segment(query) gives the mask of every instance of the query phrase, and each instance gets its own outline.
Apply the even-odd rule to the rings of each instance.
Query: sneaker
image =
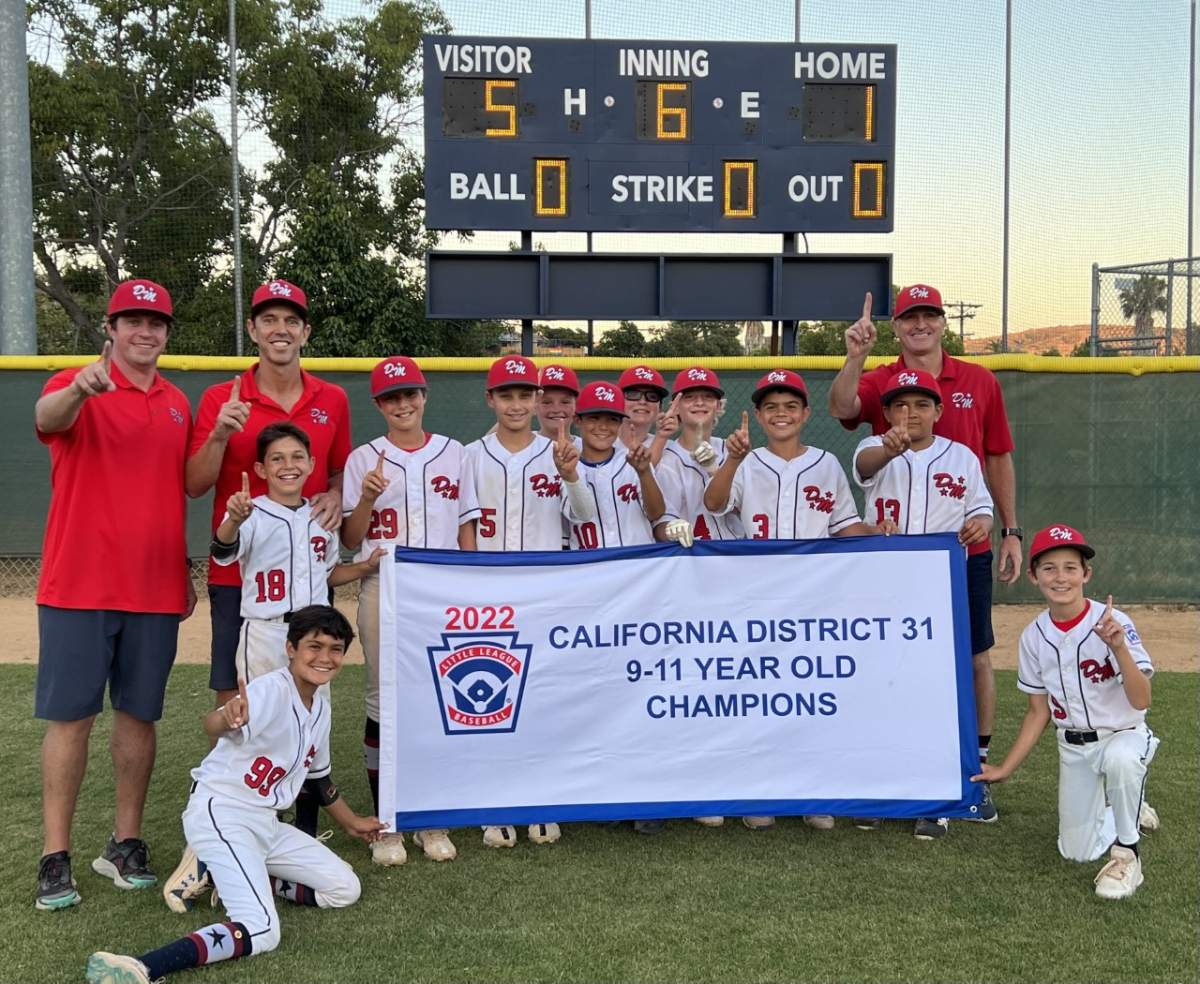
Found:
[[[1095,878],[1095,893],[1098,897],[1106,899],[1120,899],[1132,896],[1144,881],[1141,862],[1139,856],[1129,848],[1114,845],[1111,851],[1111,859],[1101,870]]]
[[[665,830],[667,823],[666,819],[647,819],[633,821],[634,831],[639,834],[650,835],[660,834]]]
[[[1145,831],[1151,831],[1158,830],[1160,826],[1160,822],[1159,817],[1155,809],[1147,803],[1143,801],[1140,808],[1138,822],[1140,830]]]
[[[169,909],[179,915],[192,910],[195,900],[206,892],[214,888],[206,866],[199,860],[190,846],[186,846],[181,861],[163,885],[162,894]]]
[[[914,830],[914,837],[921,840],[930,841],[942,838],[948,830],[949,818],[921,818],[916,823]]]
[[[529,824],[528,829],[528,837],[531,842],[537,844],[550,844],[559,840],[561,835],[560,826],[556,823],[546,823],[544,824]]]
[[[94,872],[111,879],[119,889],[139,889],[153,886],[159,880],[149,866],[149,851],[144,841],[137,838],[128,838],[118,843],[111,837],[109,842],[102,854],[91,863]]]
[[[66,851],[58,851],[43,856],[40,861],[38,883],[35,905],[38,910],[49,911],[65,908],[78,904],[81,900],[72,876],[70,854]]]
[[[835,820],[833,816],[825,815],[807,815],[803,817],[804,822],[815,829],[824,830],[830,830],[835,828]]]
[[[453,860],[456,856],[456,848],[450,840],[446,829],[434,829],[432,830],[417,831],[412,834],[414,844],[422,848],[426,856],[433,861],[446,861]]]
[[[745,826],[753,830],[759,831],[768,829],[774,826],[776,817],[771,816],[746,816],[741,819]]]
[[[983,797],[977,813],[964,819],[974,822],[990,823],[995,822],[998,818],[998,812],[993,801],[990,790],[990,783],[983,783]]]
[[[483,842],[485,846],[496,848],[511,848],[515,846],[517,841],[515,830],[512,826],[483,826]]]
[[[104,952],[96,952],[89,957],[86,975],[86,980],[91,984],[151,984],[148,969],[141,961],[131,956]]]
[[[707,827],[719,827],[723,825],[725,820],[724,816],[702,816],[693,818],[695,822]]]
[[[881,818],[875,818],[855,817],[852,822],[857,829],[866,830],[881,830],[883,822]]]
[[[407,856],[402,833],[398,832],[394,832],[385,834],[371,843],[372,862],[384,866],[399,866],[406,863]]]

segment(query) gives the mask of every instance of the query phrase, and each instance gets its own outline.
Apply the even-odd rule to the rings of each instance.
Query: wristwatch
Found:
[[[1020,527],[1006,527],[1001,529],[1000,534],[1002,538],[1010,536],[1014,536],[1023,542],[1023,529]]]

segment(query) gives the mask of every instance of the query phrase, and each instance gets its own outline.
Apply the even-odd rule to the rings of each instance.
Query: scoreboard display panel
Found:
[[[891,232],[893,225],[896,77],[896,46],[718,42],[710,43],[485,38],[425,36],[424,67],[426,227],[433,229],[636,232]]]

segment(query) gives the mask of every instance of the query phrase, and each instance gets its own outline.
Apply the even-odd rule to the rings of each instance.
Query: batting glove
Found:
[[[705,441],[698,444],[696,448],[689,453],[694,461],[710,473],[717,471],[717,453],[713,447],[709,442]]]
[[[681,546],[690,548],[693,544],[692,526],[687,520],[677,519],[668,522],[664,532],[667,539],[678,542]]]

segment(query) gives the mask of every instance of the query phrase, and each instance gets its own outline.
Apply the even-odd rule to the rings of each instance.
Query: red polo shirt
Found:
[[[1015,447],[1011,435],[1000,385],[994,374],[986,368],[951,357],[943,351],[943,365],[937,380],[943,401],[943,414],[933,427],[934,434],[965,445],[977,456],[986,476],[986,455],[996,456],[1012,452]],[[860,378],[858,391],[861,407],[859,417],[841,421],[846,430],[854,430],[864,421],[871,425],[873,434],[884,434],[891,426],[884,417],[881,396],[888,382],[894,374],[908,367],[902,354],[897,361],[865,372]],[[970,553],[981,553],[990,549],[990,541],[970,548]]]
[[[307,497],[328,490],[330,474],[343,470],[351,449],[350,414],[347,395],[341,387],[321,380],[302,370],[303,394],[289,412],[259,390],[256,378],[257,363],[240,376],[240,399],[250,405],[250,416],[243,430],[232,435],[227,444],[215,488],[212,529],[216,530],[223,518],[229,497],[241,489],[242,472],[249,476],[252,497],[267,493],[266,481],[257,476],[253,466],[257,458],[257,436],[266,425],[287,421],[296,425],[309,435],[315,468],[304,485],[303,493]],[[209,387],[203,394],[197,413],[196,423],[187,452],[189,458],[197,452],[211,434],[221,407],[229,398],[233,384],[231,380]],[[242,584],[239,564],[224,566],[209,562],[209,583],[237,586]]]
[[[39,440],[50,447],[52,488],[37,596],[38,604],[70,609],[112,610],[142,613],[182,613],[186,607],[186,498],[183,485],[185,454],[192,425],[191,409],[185,394],[158,374],[146,393],[130,382],[113,362],[109,375],[117,389],[85,400],[72,427],[57,433],[36,432]],[[44,387],[42,396],[67,388],[81,368],[71,368],[53,375]]]

